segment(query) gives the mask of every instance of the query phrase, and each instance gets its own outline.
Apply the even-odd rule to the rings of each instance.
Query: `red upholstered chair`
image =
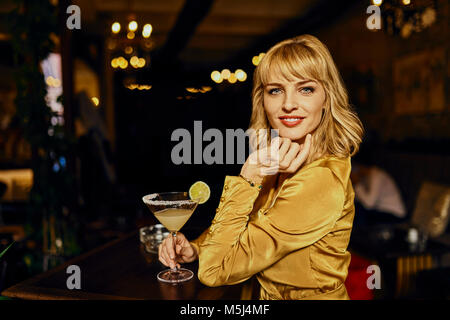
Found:
[[[345,285],[350,299],[355,300],[373,300],[374,298],[373,290],[369,289],[367,286],[367,279],[371,274],[367,272],[367,267],[373,264],[372,262],[356,254],[352,253],[351,260]]]

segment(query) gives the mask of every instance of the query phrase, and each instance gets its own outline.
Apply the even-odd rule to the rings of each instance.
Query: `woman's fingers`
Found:
[[[166,265],[173,269],[175,265],[175,261],[174,260],[170,255],[168,245],[164,246],[163,251],[164,256],[167,263]]]
[[[279,164],[282,161],[289,150],[292,144],[291,140],[287,138],[282,138],[282,141],[279,150],[277,150],[277,152],[276,156],[274,160],[278,162]]]
[[[167,251],[169,255],[170,259],[174,260],[176,255],[175,255],[173,239],[173,238],[174,237],[169,235],[165,240],[167,240],[167,246],[166,244]]]
[[[297,156],[300,150],[300,146],[298,143],[292,142],[290,145],[289,149],[285,155],[281,158],[279,165],[280,170],[284,170],[289,168],[292,162]]]
[[[276,174],[279,172],[294,173],[304,163],[308,156],[311,143],[311,136],[309,133],[306,137],[305,142],[301,145],[292,141],[288,138],[277,137],[272,139],[270,147],[261,148],[253,152],[249,157],[248,164],[246,162],[243,169],[249,171],[251,175],[255,175],[255,171],[257,177],[262,177]]]
[[[298,169],[304,162],[307,158],[308,157],[311,145],[311,135],[308,134],[307,138],[306,138],[304,143],[301,147],[296,157],[293,159],[288,168],[285,169],[281,172],[286,172],[291,173],[297,171]]]
[[[161,244],[158,249],[159,260],[166,266],[173,268],[180,263],[191,262],[195,259],[195,251],[189,242],[182,233],[178,233],[176,237],[176,246],[174,249],[174,239],[172,236],[168,236]]]
[[[300,150],[300,146],[297,142],[293,142],[288,138],[282,138],[278,137],[273,139],[270,149],[270,155],[267,157],[270,158],[270,162],[264,164],[263,172],[266,174],[274,174],[280,170],[283,170],[288,168],[292,161],[297,155]]]
[[[159,247],[159,261],[165,265],[165,266],[169,266],[170,268],[174,268],[175,264],[175,256],[173,253],[173,242],[171,238],[171,236],[170,236],[165,239],[164,240]]]
[[[168,266],[169,266],[168,257],[165,249],[163,244],[161,243],[159,247],[159,260],[163,265]]]

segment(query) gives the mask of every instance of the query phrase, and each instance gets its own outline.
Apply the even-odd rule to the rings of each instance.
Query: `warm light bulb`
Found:
[[[408,5],[412,2],[409,0],[404,0],[402,1],[404,5]]]
[[[137,30],[138,26],[137,22],[135,21],[131,21],[130,23],[129,21],[128,27],[129,31],[132,31],[133,32]]]
[[[247,75],[243,70],[239,69],[238,68],[235,72],[236,78],[240,81],[242,82],[246,80],[247,76]]]
[[[220,80],[220,83],[222,79],[221,74],[219,71],[213,71],[211,74],[211,78],[214,82],[219,83]]]
[[[232,83],[236,83],[237,81],[236,75],[233,73],[231,73],[228,79],[229,82]]]
[[[99,104],[99,99],[96,97],[92,97],[91,99],[95,106],[98,106]]]
[[[253,65],[257,66],[259,63],[259,56],[254,56],[252,59],[252,61]]]
[[[119,65],[119,63],[118,59],[115,58],[111,60],[111,65],[113,68],[117,68]]]
[[[127,46],[125,49],[125,53],[127,54],[131,54],[133,52],[133,48],[131,46]]]
[[[119,63],[119,67],[122,69],[126,69],[128,66],[128,62],[125,58],[121,57],[118,58]]]
[[[121,26],[119,22],[115,22],[113,23],[111,28],[113,33],[117,33],[120,32],[121,28]]]
[[[139,62],[139,58],[137,56],[133,56],[132,58],[131,56],[130,63],[133,67],[137,67],[137,66]]]
[[[380,6],[381,5],[383,1],[381,0],[372,0],[372,3],[377,6]]]
[[[135,33],[130,31],[130,32],[127,33],[127,38],[131,40],[135,38]]]
[[[143,37],[146,38],[150,37],[150,36],[152,32],[152,26],[151,24],[148,24],[144,25],[142,33]]]
[[[139,58],[138,61],[137,66],[140,68],[144,67],[146,63],[146,60],[143,58]]]
[[[258,56],[258,65],[260,63],[265,55],[265,53],[260,53]]]
[[[151,49],[152,48],[154,44],[153,41],[149,40],[145,40],[144,42],[144,46],[148,49]]]
[[[223,69],[221,73],[221,77],[224,79],[228,79],[230,77],[231,73],[229,69]]]
[[[200,91],[197,89],[192,87],[188,87],[187,89],[186,87],[186,91],[190,92],[191,93],[197,93]]]

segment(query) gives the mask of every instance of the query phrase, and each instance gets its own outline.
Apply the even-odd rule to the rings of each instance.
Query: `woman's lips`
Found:
[[[302,117],[280,117],[279,119],[285,126],[289,127],[293,127],[299,124],[303,121],[304,118]]]

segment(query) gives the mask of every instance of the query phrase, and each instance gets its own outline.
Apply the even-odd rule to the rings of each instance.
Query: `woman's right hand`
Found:
[[[241,175],[255,183],[261,183],[265,175],[273,175],[277,173],[294,173],[300,168],[307,158],[311,148],[311,135],[307,134],[304,144],[299,144],[290,140],[291,139],[278,137],[273,139],[271,145],[253,152],[244,164],[241,170]]]
[[[163,240],[158,249],[159,261],[166,266],[170,267],[173,270],[175,266],[179,267],[179,263],[187,263],[195,261],[198,257],[198,254],[194,248],[183,234],[178,232],[176,236],[176,254],[174,251],[173,238],[174,238],[171,234]]]

